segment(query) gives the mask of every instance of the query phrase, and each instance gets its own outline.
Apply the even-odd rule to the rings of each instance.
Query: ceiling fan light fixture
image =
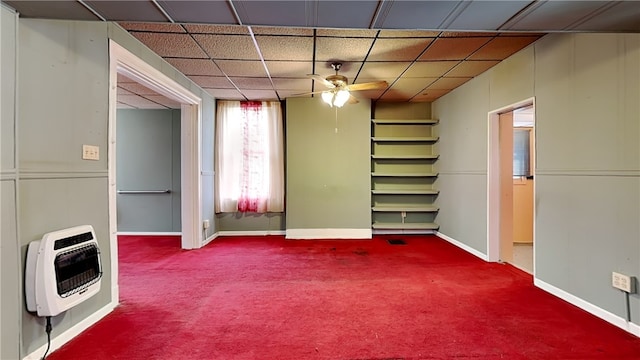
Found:
[[[339,90],[336,94],[333,103],[334,106],[341,107],[346,103],[350,96],[350,95],[349,91],[345,90]]]
[[[332,91],[323,91],[321,95],[323,101],[331,106],[333,106],[333,101],[334,95]]]

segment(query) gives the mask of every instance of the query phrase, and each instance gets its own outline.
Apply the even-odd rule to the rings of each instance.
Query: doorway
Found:
[[[201,171],[200,160],[200,145],[201,99],[185,88],[155,68],[149,65],[115,42],[110,41],[109,121],[108,132],[108,166],[109,220],[112,297],[112,302],[117,304],[119,299],[118,282],[117,207],[116,166],[117,88],[118,74],[121,74],[170,99],[180,103],[180,182],[181,202],[180,206],[181,218],[181,248],[186,249],[194,249],[202,246],[203,241],[200,229],[201,217],[200,175]]]
[[[535,274],[534,260],[535,256],[534,246],[535,232],[535,184],[534,180],[535,158],[535,107],[533,98],[488,113],[489,114],[488,199],[488,261],[508,263],[530,273]]]

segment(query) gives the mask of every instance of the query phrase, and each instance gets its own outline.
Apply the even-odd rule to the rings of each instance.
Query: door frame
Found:
[[[496,262],[500,261],[500,252],[501,242],[500,229],[502,213],[500,204],[501,200],[500,165],[500,142],[499,138],[500,128],[500,114],[511,112],[516,109],[532,105],[535,117],[535,96],[527,99],[493,110],[488,113],[488,163],[487,194],[487,260],[491,262]],[[533,221],[534,265],[534,277],[535,275],[535,230],[536,218],[535,220],[536,209],[535,194],[536,184],[534,181],[534,192],[533,211],[534,217]],[[537,127],[534,127],[534,139],[537,139],[535,132]]]
[[[118,277],[117,209],[116,168],[117,84],[117,77],[119,73],[181,104],[181,248],[186,249],[196,249],[201,247],[203,243],[201,228],[201,137],[201,119],[202,99],[157,69],[148,64],[113,40],[109,40],[110,65],[109,70],[109,112],[108,135],[108,169],[109,223],[111,257],[111,268],[112,302],[117,303],[119,298]]]

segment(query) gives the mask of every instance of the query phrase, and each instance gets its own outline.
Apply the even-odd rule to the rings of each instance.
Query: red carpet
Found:
[[[281,237],[220,238],[200,251],[181,251],[178,238],[120,237],[121,304],[114,312],[63,347],[50,355],[49,359],[302,359],[514,359],[640,359],[640,339],[534,287],[530,276],[508,265],[486,263],[435,237],[404,237],[407,245],[390,245],[382,238],[357,241],[288,241]]]

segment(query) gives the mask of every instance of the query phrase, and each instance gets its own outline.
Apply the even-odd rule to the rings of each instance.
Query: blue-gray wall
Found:
[[[438,217],[441,232],[485,254],[487,242],[487,180],[488,112],[535,96],[536,123],[535,216],[535,275],[538,280],[560,291],[576,297],[621,319],[627,318],[623,293],[611,286],[611,271],[640,277],[640,34],[553,34],[545,37],[432,104],[433,116],[439,119],[440,175],[438,181],[440,211]],[[632,322],[640,325],[640,294],[630,296]]]
[[[181,209],[180,182],[181,178],[180,157],[181,152],[180,141],[180,110],[166,110],[118,109],[117,114],[117,158],[116,181],[118,190],[169,190],[171,193],[131,194],[117,194],[117,206],[118,232],[128,232],[161,233],[181,231]]]
[[[109,237],[107,152],[109,107],[109,38],[113,40],[202,98],[202,193],[206,194],[213,186],[212,168],[213,160],[213,139],[214,99],[116,24],[111,23],[28,19],[16,19],[14,13],[3,5],[1,17],[2,64],[1,173],[1,211],[2,223],[0,248],[2,264],[0,276],[2,282],[0,355],[1,359],[20,359],[46,344],[43,320],[27,313],[24,307],[23,273],[26,248],[29,242],[40,239],[45,232],[82,224],[93,224],[100,245],[104,274],[101,290],[96,296],[53,319],[55,337],[111,305],[112,289],[110,264],[112,253]],[[100,161],[81,160],[82,144],[100,146]],[[203,198],[202,208],[203,218],[213,221],[213,196]],[[211,236],[216,230],[213,225],[205,235]]]

